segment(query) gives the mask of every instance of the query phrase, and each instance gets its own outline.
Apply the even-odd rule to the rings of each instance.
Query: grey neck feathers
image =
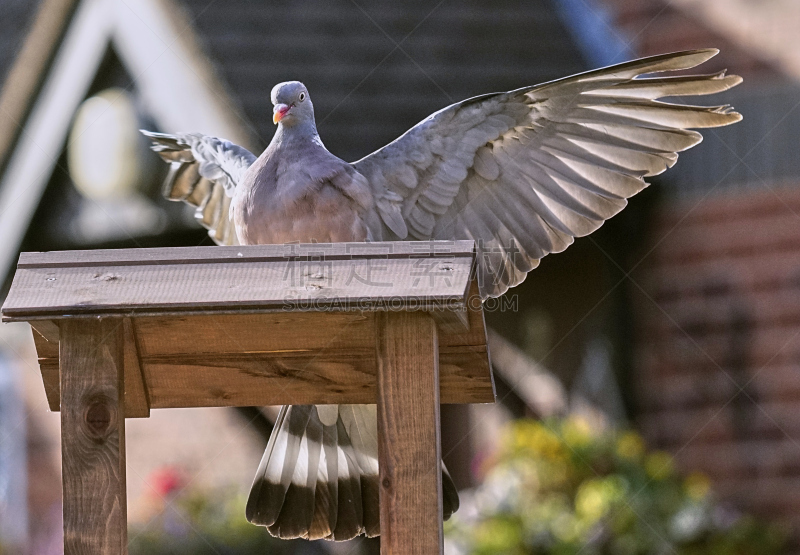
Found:
[[[318,138],[318,134],[315,123],[313,119],[303,121],[299,122],[293,126],[287,127],[283,125],[279,125],[273,138],[274,143],[289,144],[298,141],[306,142]]]

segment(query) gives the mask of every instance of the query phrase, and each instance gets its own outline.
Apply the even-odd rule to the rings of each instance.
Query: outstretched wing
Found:
[[[497,296],[523,280],[545,254],[562,251],[577,237],[591,233],[626,205],[626,199],[646,187],[645,177],[657,175],[676,163],[677,153],[698,144],[703,136],[688,129],[721,126],[739,121],[742,117],[727,106],[706,107],[662,102],[658,98],[711,94],[726,90],[742,82],[738,76],[706,75],[640,78],[644,74],[693,68],[719,53],[710,49],[654,56],[531,87],[467,99],[435,113],[390,144],[353,164],[370,182],[377,196],[402,196],[400,208],[410,239],[474,239],[478,245],[479,281],[483,298]]]
[[[238,243],[233,223],[229,216],[230,203],[236,186],[243,175],[256,158],[251,152],[226,140],[195,133],[170,135],[141,130],[143,134],[153,140],[152,149],[170,164],[170,171],[165,182],[163,193],[169,200],[182,201],[196,207],[195,216],[201,224],[209,230],[209,236],[219,245],[234,245]]]

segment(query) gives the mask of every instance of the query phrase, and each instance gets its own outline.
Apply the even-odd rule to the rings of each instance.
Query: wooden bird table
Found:
[[[284,405],[289,404],[378,403],[382,554],[440,554],[442,546],[442,501],[439,407],[441,403],[483,403],[495,401],[483,317],[473,273],[475,258],[473,241],[439,241],[141,249],[23,253],[2,313],[2,321],[26,321],[31,323],[49,407],[61,413],[65,555],[127,554],[125,418],[149,416],[150,408]]]

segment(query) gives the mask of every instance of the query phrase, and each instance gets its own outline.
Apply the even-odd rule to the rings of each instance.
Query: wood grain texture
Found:
[[[32,328],[49,342],[53,343],[57,345],[59,341],[60,331],[57,322],[50,320],[37,320],[31,324]]]
[[[152,407],[229,406],[273,405],[277,404],[374,403],[377,397],[377,361],[374,348],[375,312],[286,312],[265,314],[140,318],[134,319]],[[440,351],[442,401],[448,403],[494,402],[494,391],[486,348],[482,312],[475,311],[469,332],[445,335],[446,343]]]
[[[1,314],[5,322],[92,314],[121,316],[213,311],[218,312],[305,310],[325,311],[368,310],[387,306],[393,309],[435,309],[456,311],[447,321],[457,322],[463,309],[473,263],[472,243],[468,241],[446,242],[349,243],[329,245],[279,245],[158,249],[132,249],[113,251],[77,251],[23,254]]]
[[[64,540],[64,555],[123,555],[127,553],[124,402],[123,397],[123,329],[121,321],[109,319],[76,319],[63,322],[61,328],[61,409]]]
[[[125,414],[126,418],[145,418],[150,416],[150,403],[148,390],[145,382],[143,366],[140,361],[139,350],[133,323],[130,318],[124,318],[122,322],[124,343],[123,349],[124,371],[124,386]]]
[[[443,552],[441,460],[437,338],[437,329],[431,317],[421,312],[388,312],[378,314],[376,330],[376,349],[378,353],[378,426],[381,508],[381,555],[429,555]]]
[[[278,262],[290,259],[328,260],[339,259],[349,260],[362,258],[404,258],[449,257],[474,258],[474,242],[469,240],[453,241],[417,241],[292,244],[233,246],[175,247],[125,249],[106,249],[36,252],[25,252],[20,255],[18,268],[47,267],[90,267],[128,265],[196,264],[219,262]]]
[[[215,315],[135,318],[131,320],[135,341],[126,336],[126,410],[128,415],[146,415],[147,406],[155,408],[213,406],[255,406],[289,404],[375,403],[377,396],[377,362],[374,345],[375,312],[280,312],[263,314]],[[470,331],[453,334],[440,333],[440,388],[442,403],[492,403],[495,394],[489,365],[482,312],[469,311]],[[40,364],[52,410],[58,410],[58,361],[52,350],[40,350]],[[139,379],[135,364],[130,362],[133,355],[137,356],[144,375]],[[146,384],[145,398],[139,393],[131,394]]]
[[[126,408],[128,416],[148,416],[150,407],[241,406],[272,404],[374,402],[377,397],[377,360],[374,355],[375,313],[384,310],[429,311],[437,321],[442,336],[441,367],[441,401],[448,403],[494,402],[494,391],[486,347],[485,325],[475,282],[470,280],[475,255],[472,241],[437,241],[180,248],[24,253],[3,308],[3,320],[30,320],[43,340],[36,343],[50,409],[59,409],[58,363],[53,347],[59,338],[58,322],[88,315],[125,318]]]
[[[369,404],[377,402],[377,362],[374,350],[353,350],[310,353],[241,354],[189,356],[149,358],[146,367],[151,408],[242,406],[255,406],[293,404]],[[475,352],[440,352],[442,373],[440,383],[442,403],[490,403],[495,400],[486,373],[476,373],[474,359],[486,360],[485,348],[476,348]]]
[[[39,365],[48,404],[50,410],[56,412],[60,410],[60,385],[59,362],[59,342],[57,336],[55,341],[50,341],[35,328],[31,328],[34,342],[37,352]]]

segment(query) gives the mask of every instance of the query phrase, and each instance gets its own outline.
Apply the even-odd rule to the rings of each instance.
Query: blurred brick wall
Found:
[[[750,173],[751,183],[741,183],[723,193],[716,178],[684,199],[665,194],[642,255],[646,261],[633,277],[642,288],[632,287],[637,327],[635,387],[639,425],[650,445],[674,453],[678,466],[685,471],[702,470],[712,478],[718,497],[734,506],[770,518],[787,521],[800,531],[800,258],[800,182],[767,183]],[[599,0],[614,12],[617,32],[629,43],[634,53],[641,56],[701,47],[718,47],[722,53],[701,68],[704,73],[725,69],[743,76],[751,92],[786,79],[784,75],[741,46],[665,0]],[[705,146],[704,160],[715,152],[710,146],[722,137],[737,149],[737,139],[716,131]],[[759,114],[745,113],[745,118],[759,118]],[[681,178],[669,190],[681,188]],[[737,133],[751,133],[742,125]],[[740,155],[749,154],[748,145]]]
[[[746,78],[755,75],[762,77],[766,74],[778,75],[774,69],[763,61],[752,55],[749,51],[716,32],[681,9],[671,6],[667,0],[599,0],[613,11],[616,25],[616,32],[620,34],[625,42],[629,42],[632,49],[639,57],[689,49],[714,47],[722,50],[718,56],[703,67],[703,72],[712,72],[726,68]]]
[[[783,186],[711,196],[703,200],[664,203],[653,226],[651,244],[656,246],[636,280],[646,292],[638,292],[637,392],[640,412],[638,422],[649,443],[674,453],[681,469],[707,472],[720,496],[738,506],[767,517],[787,518],[800,530],[800,440],[800,356],[800,182]]]

